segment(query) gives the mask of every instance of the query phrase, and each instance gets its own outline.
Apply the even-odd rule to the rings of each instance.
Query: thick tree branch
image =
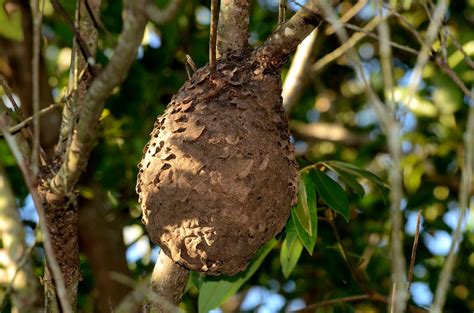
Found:
[[[309,69],[313,48],[317,35],[317,30],[313,30],[313,32],[298,46],[289,70],[284,82],[282,90],[283,106],[286,112],[290,112],[298,102],[308,79]]]
[[[75,22],[73,22],[64,9],[57,0],[52,2],[55,9],[61,14],[75,34],[71,58],[71,65],[68,84],[68,92],[69,96],[65,99],[65,106],[62,115],[62,119],[58,144],[56,148],[56,152],[59,156],[63,157],[67,146],[70,142],[75,119],[78,111],[78,98],[84,96],[92,79],[97,73],[94,67],[96,55],[98,34],[92,14],[99,15],[101,0],[90,1],[89,6],[83,1],[77,1],[76,6]]]
[[[150,288],[147,297],[147,302],[144,308],[146,312],[157,313],[166,313],[178,311],[179,304],[186,284],[189,271],[175,262],[170,258],[161,250],[152,275]]]
[[[148,0],[146,4],[146,12],[147,16],[150,20],[156,24],[161,25],[165,24],[169,22],[174,19],[177,14],[182,3],[182,0],[171,0],[166,7],[162,9],[157,6],[152,0]]]
[[[123,29],[113,56],[103,71],[99,73],[92,83],[84,97],[78,100],[78,106],[80,109],[79,121],[77,122],[73,136],[66,152],[66,157],[58,172],[51,181],[51,187],[54,192],[64,194],[72,191],[86,165],[93,146],[93,142],[96,137],[96,129],[98,121],[106,100],[114,88],[124,80],[136,56],[137,49],[141,42],[147,20],[145,13],[145,0],[135,1],[129,0],[125,0]]]
[[[241,54],[246,51],[249,47],[248,39],[249,35],[248,30],[249,16],[249,12],[251,4],[251,0],[221,0],[217,38],[217,57],[224,59],[233,54]]]
[[[285,23],[281,25],[270,35],[262,46],[261,46],[254,52],[253,59],[266,68],[272,68],[277,69],[285,62],[291,53],[297,48],[298,44],[306,38],[315,27],[319,26],[322,20],[321,13],[317,0],[311,0],[307,5],[303,6],[294,14],[292,18]],[[340,1],[336,0],[331,0],[331,4],[335,6]]]

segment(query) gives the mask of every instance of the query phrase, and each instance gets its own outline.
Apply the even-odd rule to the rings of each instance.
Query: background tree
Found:
[[[301,172],[299,186],[308,186],[305,198],[300,191],[300,205],[295,207],[286,230],[264,248],[246,271],[235,278],[205,278],[192,273],[181,306],[185,311],[205,311],[220,304],[223,311],[282,310],[358,310],[384,312],[390,306],[400,313],[408,300],[408,310],[419,311],[428,306],[433,311],[458,312],[474,310],[473,285],[469,279],[474,268],[472,218],[459,222],[472,201],[473,127],[472,98],[473,4],[469,2],[392,1],[388,3],[361,1],[342,1],[334,10],[323,1],[318,2],[325,20],[308,38],[283,72],[283,94]],[[4,140],[0,140],[0,209],[2,311],[35,311],[46,305],[49,311],[67,310],[131,312],[138,309],[143,299],[158,251],[149,243],[140,220],[141,214],[135,193],[136,167],[156,116],[162,113],[170,98],[187,79],[185,57],[189,54],[199,68],[208,61],[209,3],[198,1],[155,1],[104,2],[91,0],[74,3],[66,1],[2,1],[0,20],[0,72],[3,76],[0,124]],[[291,17],[302,3],[290,2],[262,1],[253,1],[250,12],[250,47],[261,45],[278,24]],[[330,160],[348,162],[377,174],[390,191],[370,174]],[[349,209],[331,202],[331,195],[346,199]],[[47,296],[42,300],[38,276],[42,276]],[[221,23],[226,26],[226,13],[221,9]],[[318,226],[307,235],[305,225]],[[40,214],[32,212],[32,197]],[[222,5],[240,1],[220,1]],[[36,112],[33,119],[24,119]]]

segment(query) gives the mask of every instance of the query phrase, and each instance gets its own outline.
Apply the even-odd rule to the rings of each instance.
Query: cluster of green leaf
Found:
[[[365,195],[365,191],[363,187],[356,179],[360,177],[366,178],[383,191],[387,187],[378,177],[369,171],[357,167],[347,163],[336,161],[325,161],[308,166],[302,169],[299,176],[298,203],[292,210],[290,218],[286,227],[286,237],[283,242],[280,256],[280,260],[284,276],[288,278],[290,274],[296,266],[304,247],[311,256],[313,253],[317,238],[318,223],[317,208],[318,208],[317,197],[326,205],[336,213],[342,214],[346,222],[349,222],[350,216],[350,203],[347,194],[349,192],[353,192],[361,198]],[[323,170],[326,168],[332,170],[346,187],[346,190]]]

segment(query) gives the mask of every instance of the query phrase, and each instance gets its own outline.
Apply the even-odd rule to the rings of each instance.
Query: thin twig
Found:
[[[358,302],[359,301],[369,300],[377,302],[388,303],[389,301],[388,297],[374,292],[370,292],[372,293],[350,296],[344,297],[328,300],[322,301],[317,303],[311,304],[304,308],[294,312],[304,313],[305,312],[314,312],[316,309],[331,306],[342,303]],[[414,313],[426,313],[427,311],[423,309],[415,307],[410,305],[407,311]]]
[[[473,175],[474,155],[474,97],[471,97],[467,126],[464,139],[465,147],[465,152],[462,175],[461,177],[459,197],[459,213],[455,230],[453,231],[451,244],[449,252],[441,272],[435,294],[433,305],[429,311],[433,313],[438,313],[442,312],[446,300],[446,296],[459,249],[459,246],[462,240],[463,224],[464,219],[467,209],[469,206],[470,193]],[[474,96],[474,88],[471,91]]]
[[[432,58],[434,58],[435,63],[456,83],[465,94],[465,95],[469,96],[470,94],[467,88],[462,81],[452,69],[450,68],[448,63],[443,61],[431,47],[427,45],[425,38],[417,31],[405,17],[396,11],[384,5],[384,8],[389,9],[390,13],[397,17],[408,30],[410,31],[420,44],[422,46],[429,50],[430,56]],[[458,42],[456,46],[463,54],[467,64],[471,67],[473,63],[472,60],[468,57],[466,53],[462,48]]]
[[[432,45],[436,38],[444,16],[447,10],[449,1],[447,0],[440,0],[436,8],[426,33],[421,50],[418,55],[417,60],[409,80],[408,86],[408,92],[406,98],[406,106],[410,108],[410,104],[414,97],[416,91],[421,80],[422,71],[424,67],[429,59]]]
[[[359,32],[365,33],[368,37],[381,41],[386,40],[379,37],[379,36],[356,25],[348,23],[343,23],[344,26],[349,29],[355,30]],[[418,55],[418,50],[409,47],[405,45],[403,45],[393,41],[387,41],[388,44],[393,47],[403,51],[414,55]],[[388,17],[384,19],[386,20]]]
[[[48,264],[52,271],[54,279],[56,284],[57,292],[62,309],[66,313],[72,313],[73,311],[67,294],[63,275],[61,271],[54,252],[51,241],[49,231],[46,225],[46,217],[42,203],[42,202],[35,188],[30,171],[26,165],[15,139],[8,130],[2,116],[0,116],[0,129],[1,129],[13,155],[21,171],[29,191],[32,196],[38,215],[40,227],[43,235],[43,242]]]
[[[13,96],[13,93],[8,84],[6,80],[2,74],[0,72],[0,83],[15,112],[20,117],[18,118],[23,119],[23,113],[22,111],[16,102]]]
[[[218,7],[218,0],[211,0],[211,9],[210,32],[209,54],[210,62],[210,66],[211,76],[215,78],[216,72],[216,65],[217,37],[218,15],[219,14]]]
[[[95,66],[96,61],[89,49],[84,39],[81,35],[79,30],[75,26],[73,20],[69,16],[58,0],[50,0],[55,10],[57,10],[64,19],[73,32],[77,43],[78,43],[81,52],[83,56],[87,63],[90,73],[95,77],[98,73],[98,72]]]
[[[386,4],[382,4],[385,10],[386,9],[393,15],[398,18],[407,29],[417,40],[420,44],[420,45],[424,45],[425,41],[421,35],[405,17],[397,11]]]
[[[28,126],[33,120],[35,116],[35,115],[34,115],[25,119],[19,123],[9,128],[9,133],[14,134],[21,130],[23,128]],[[39,116],[40,116],[60,107],[60,105],[58,104],[52,104],[47,107],[40,110],[37,114]],[[0,137],[2,137],[3,136],[1,132],[0,133]]]
[[[470,98],[472,95],[470,91],[459,77],[449,65],[445,60],[438,55],[437,54],[434,58],[435,62],[445,74],[449,76],[454,83],[459,87],[466,97]]]
[[[196,72],[197,68],[196,64],[195,64],[190,55],[186,54],[185,59],[185,66],[188,77],[188,80],[191,80],[192,75]]]
[[[380,38],[379,42],[380,56],[381,65],[382,69],[382,73],[384,84],[384,93],[387,104],[391,111],[395,113],[394,84],[393,72],[392,59],[392,51],[390,43],[391,41],[391,36],[389,27],[386,19],[382,19],[382,22],[378,26],[378,31]],[[378,16],[383,17],[382,2],[381,0],[377,1],[378,11]]]
[[[318,71],[325,67],[328,64],[335,60],[339,57],[346,53],[353,48],[355,44],[365,37],[368,33],[377,27],[382,20],[387,17],[382,17],[376,16],[370,21],[357,33],[353,34],[350,38],[346,38],[339,47],[330,53],[326,55],[320,59],[311,67],[312,71]],[[330,24],[333,21],[326,19]],[[340,25],[345,25],[343,24],[337,24]]]
[[[347,47],[347,51],[348,56],[353,62],[354,69],[364,86],[366,95],[374,107],[374,110],[378,116],[383,127],[386,127],[388,122],[386,113],[386,108],[372,88],[363,68],[362,64],[352,45]],[[332,24],[340,41],[344,44],[348,42],[349,38],[347,32],[342,26],[333,9],[327,0],[320,1],[320,5],[328,22]],[[381,18],[376,17],[370,22],[372,29],[376,27],[380,21]]]
[[[330,217],[328,221],[331,227],[336,238],[338,248],[340,252],[342,257],[346,264],[352,276],[359,287],[362,290],[367,294],[370,294],[370,290],[367,286],[367,282],[366,280],[355,267],[352,263],[347,254],[343,246],[337,227],[334,221],[334,217],[332,212],[333,211],[329,210]]]
[[[422,212],[420,208],[418,211],[417,218],[415,235],[412,249],[411,258],[408,274],[407,285],[407,292],[409,292],[411,283],[412,283],[414,269],[416,258],[418,244],[420,232],[421,216]]]
[[[41,11],[40,9],[38,0],[33,0],[32,3],[33,27],[33,56],[31,61],[32,63],[32,96],[33,118],[33,144],[31,161],[32,159],[32,169],[33,177],[37,176],[39,169],[39,158],[40,136],[40,123],[39,119],[40,101],[39,63],[41,44],[40,40],[41,38],[41,27],[43,15],[43,11],[45,2],[44,0]]]
[[[8,98],[12,102],[12,106],[18,111],[15,111],[21,121],[25,119],[22,111],[20,107],[16,103],[15,99],[14,99],[12,91],[8,85],[2,74],[0,74],[0,82]],[[23,137],[22,141],[20,145],[22,149],[22,152],[26,152],[26,150],[30,150],[30,155],[22,155],[31,164],[30,156],[31,157],[30,145],[28,144],[32,142],[33,134],[29,129],[22,129],[22,133]],[[40,145],[39,148],[39,154],[42,161],[48,160],[45,152]],[[6,123],[7,126],[15,126],[12,124]],[[2,111],[0,108],[0,112]]]
[[[448,35],[449,35],[452,42],[456,49],[461,52],[467,65],[472,69],[474,69],[474,62],[467,53],[457,39],[453,33],[447,28]]]
[[[29,143],[27,141],[25,136],[23,136],[24,131],[23,130],[21,135],[17,135],[15,136],[18,141],[18,145],[20,149],[21,154],[22,154],[26,161],[26,163],[29,163],[29,159],[31,156],[31,151]],[[15,125],[16,121],[11,117],[10,110],[6,107],[1,98],[0,99],[0,117],[3,117],[6,127],[10,127]]]
[[[340,20],[342,23],[346,23],[362,10],[365,6],[367,4],[368,0],[360,0],[355,4],[342,16],[341,16]],[[331,24],[326,28],[324,34],[327,36],[333,35],[335,31]]]
[[[325,66],[345,53],[350,48],[364,37],[360,33],[364,34],[368,37],[381,41],[385,40],[373,33],[368,28],[373,28],[370,22],[366,26],[362,28],[356,25],[348,23],[341,23],[346,27],[357,31],[358,33],[352,35],[352,37],[345,43],[313,64],[312,67],[313,71],[318,71],[325,67]],[[451,78],[454,83],[461,89],[465,96],[470,97],[470,93],[467,87],[447,62],[440,57],[435,51],[431,50],[430,56],[438,67],[447,75]],[[424,45],[423,37],[414,29],[404,17],[395,11],[390,11],[390,13],[400,18],[407,27],[415,36],[420,43]],[[392,41],[387,42],[393,47],[403,51],[414,55],[418,55],[419,51]],[[465,56],[466,63],[470,66],[470,62],[473,63],[470,59],[466,59],[467,53]],[[461,46],[457,45],[459,51],[463,47]]]
[[[331,306],[342,303],[347,303],[360,301],[367,300],[372,300],[384,302],[386,301],[386,296],[382,299],[375,299],[370,296],[371,295],[365,294],[360,294],[362,295],[357,295],[344,297],[328,300],[323,301],[309,305],[301,310],[297,310],[296,312],[310,312],[308,311],[314,312],[316,309]]]

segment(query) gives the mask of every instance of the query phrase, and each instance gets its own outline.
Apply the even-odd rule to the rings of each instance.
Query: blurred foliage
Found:
[[[365,284],[364,288],[386,295],[391,291],[389,246],[389,208],[383,183],[339,163],[326,161],[337,160],[369,170],[386,182],[390,163],[385,137],[356,77],[344,55],[317,73],[311,73],[308,86],[289,119],[306,123],[333,123],[346,127],[350,132],[370,138],[367,144],[355,145],[293,137],[301,168],[320,162],[313,173],[316,177],[303,185],[315,184],[318,191],[303,207],[294,211],[288,226],[266,257],[257,261],[263,263],[224,308],[234,300],[243,305],[237,311],[278,312],[325,300],[364,293],[359,281]],[[101,135],[89,161],[88,170],[79,189],[84,198],[93,198],[96,186],[101,186],[107,195],[107,204],[124,218],[124,233],[137,228],[142,230],[136,240],[125,240],[129,245],[129,268],[137,280],[151,273],[156,252],[151,243],[138,250],[139,239],[146,234],[140,219],[140,211],[135,192],[136,168],[156,117],[162,113],[172,96],[187,79],[184,62],[186,53],[190,55],[198,66],[204,65],[208,58],[208,1],[187,1],[176,18],[165,26],[147,25],[144,41],[127,79],[107,101],[101,120]],[[422,209],[423,219],[410,303],[429,307],[446,253],[446,236],[442,241],[441,235],[452,231],[456,215],[463,150],[462,139],[466,124],[468,100],[457,86],[432,62],[423,71],[422,83],[409,108],[401,100],[407,91],[407,83],[417,56],[395,48],[393,52],[394,73],[396,81],[395,98],[399,104],[397,115],[402,124],[403,172],[405,197],[402,202],[405,218],[405,257],[410,260],[417,211]],[[59,103],[66,90],[73,35],[62,18],[51,10],[47,1],[43,24],[43,53],[49,73],[49,81],[55,100]],[[469,312],[474,310],[474,223],[472,216],[468,221],[464,238],[449,292],[445,312]],[[474,56],[474,0],[451,1],[446,27],[469,55]],[[101,19],[105,29],[100,30],[98,62],[104,65],[110,57],[121,28],[121,1],[103,1]],[[259,45],[277,25],[277,1],[254,1],[250,27],[252,44]],[[383,97],[383,84],[377,41],[365,36],[356,46],[377,93]],[[91,292],[95,282],[89,259],[81,257],[83,279],[80,284],[79,307],[82,312],[93,312],[95,308]],[[398,1],[398,10],[423,35],[430,21],[423,5],[417,1]],[[449,36],[445,54],[455,72],[468,88],[474,83],[474,71],[467,64]],[[27,191],[4,142],[0,140],[0,163],[7,168],[19,201],[23,206]],[[419,51],[419,45],[412,35],[394,16],[388,19],[393,42]],[[364,301],[325,308],[317,312],[386,312],[386,304]],[[315,60],[330,53],[340,45],[336,37],[323,35],[327,25],[323,23],[314,51]],[[0,36],[21,40],[17,17],[0,13]],[[197,312],[197,282],[190,285],[182,306],[189,312]],[[374,16],[374,4],[370,0],[367,6],[349,22],[362,27]],[[340,252],[342,245],[350,262],[356,265],[361,277],[357,283]],[[340,213],[333,221],[341,241],[336,239],[334,228],[326,221],[334,216],[327,209],[328,205]],[[42,253],[39,245],[34,254],[38,273],[42,272]],[[338,11],[342,14],[352,7],[353,1],[342,1]],[[64,7],[73,17],[75,2],[62,0]],[[312,229],[317,237],[300,239],[297,234]],[[329,183],[341,186],[338,194],[333,189],[321,192]],[[29,233],[36,223],[29,222],[24,224]],[[332,204],[327,194],[337,195]],[[321,167],[331,171],[322,173]]]

